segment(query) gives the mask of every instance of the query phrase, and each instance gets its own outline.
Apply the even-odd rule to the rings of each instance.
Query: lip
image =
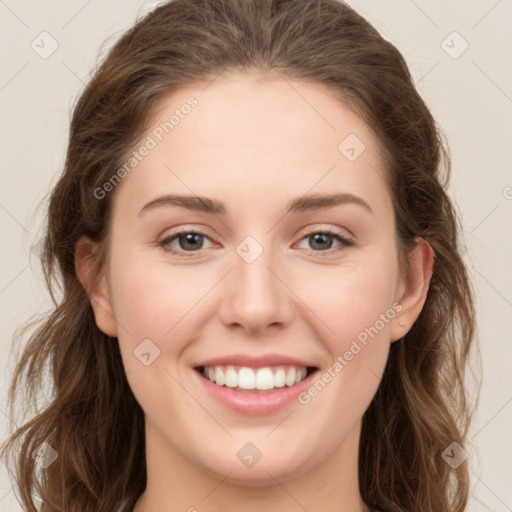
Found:
[[[193,373],[210,396],[222,405],[236,412],[247,415],[258,415],[269,414],[281,410],[295,401],[300,393],[306,390],[311,384],[312,380],[318,372],[318,369],[314,370],[300,382],[294,386],[281,388],[268,393],[248,392],[240,392],[224,386],[220,386],[212,382],[201,374],[197,369],[193,369]]]
[[[222,365],[245,366],[253,368],[258,368],[277,365],[290,365],[319,368],[313,363],[284,355],[276,354],[269,354],[257,356],[254,356],[246,354],[233,354],[231,355],[223,356],[202,361],[194,364],[194,368],[206,366],[218,366]]]

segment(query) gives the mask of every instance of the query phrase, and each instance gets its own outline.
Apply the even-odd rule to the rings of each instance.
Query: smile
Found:
[[[193,375],[197,376],[199,386],[206,392],[205,399],[208,400],[212,399],[223,407],[240,414],[249,415],[259,415],[275,413],[297,402],[298,396],[310,386],[313,378],[318,371],[317,367],[290,365],[281,365],[253,368],[245,366],[224,365],[198,366],[194,367]]]
[[[242,392],[271,392],[284,387],[291,387],[305,379],[308,374],[312,372],[315,368],[302,366],[288,365],[280,365],[257,368],[258,369],[245,366],[221,365],[207,366],[197,368],[203,374],[202,375],[218,386],[224,386]]]

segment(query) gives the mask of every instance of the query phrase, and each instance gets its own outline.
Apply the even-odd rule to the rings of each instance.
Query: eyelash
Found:
[[[192,234],[201,236],[211,241],[211,238],[205,233],[198,231],[185,229],[167,236],[162,239],[158,240],[157,244],[166,252],[173,254],[179,255],[182,257],[194,257],[195,253],[201,252],[200,250],[194,251],[188,251],[171,249],[167,246],[181,235],[186,234]],[[301,238],[301,241],[310,236],[315,234],[319,234],[331,236],[336,240],[342,244],[342,247],[327,249],[322,251],[308,250],[309,253],[323,257],[330,254],[334,251],[336,252],[344,247],[348,247],[356,245],[355,242],[347,238],[333,230],[329,229],[321,230],[312,231]]]

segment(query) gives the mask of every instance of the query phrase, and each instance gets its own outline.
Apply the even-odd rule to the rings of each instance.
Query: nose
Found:
[[[236,328],[245,330],[248,335],[260,335],[273,330],[280,330],[292,321],[294,309],[293,300],[294,296],[290,289],[281,266],[277,265],[277,259],[272,254],[270,250],[264,250],[254,261],[250,262],[237,254],[234,255],[234,267],[223,282],[222,296],[219,312],[222,322],[230,329]]]

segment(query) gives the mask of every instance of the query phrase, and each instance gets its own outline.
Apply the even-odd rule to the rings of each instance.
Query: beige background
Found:
[[[465,255],[477,293],[479,330],[484,378],[480,403],[471,433],[468,447],[474,497],[468,510],[501,512],[512,511],[512,491],[510,483],[512,412],[512,331],[509,319],[512,315],[512,43],[510,35],[512,0],[449,1],[405,0],[348,0],[350,4],[400,49],[408,61],[417,86],[449,139],[453,161],[451,193],[462,214],[467,251]],[[102,44],[104,50],[142,13],[157,3],[140,0],[54,0],[0,0],[0,29],[2,64],[0,68],[1,162],[0,213],[1,237],[0,283],[1,339],[0,423],[3,438],[11,419],[6,414],[5,395],[12,362],[8,359],[11,336],[15,326],[51,305],[43,289],[36,251],[31,254],[31,248],[40,238],[40,216],[35,208],[51,188],[63,165],[71,105],[88,78]],[[4,467],[0,467],[0,512],[20,510]],[[54,44],[59,46],[51,55],[44,55]],[[30,46],[34,40],[38,53]]]

